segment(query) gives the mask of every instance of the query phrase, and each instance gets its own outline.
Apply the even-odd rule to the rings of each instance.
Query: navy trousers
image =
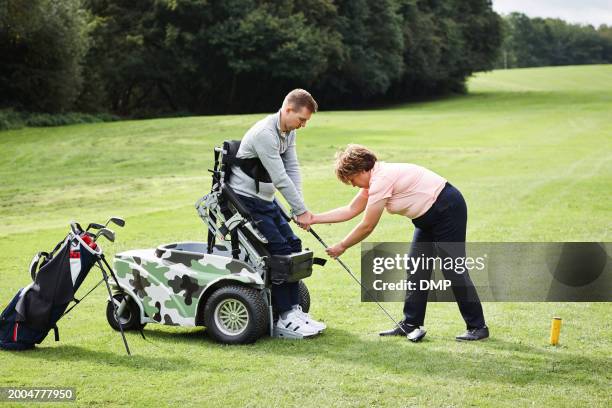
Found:
[[[464,199],[458,189],[447,183],[432,206],[426,213],[412,221],[415,227],[410,256],[416,257],[465,258],[466,254],[465,247],[467,216],[467,207]],[[451,286],[460,311],[468,329],[484,327],[485,323],[482,306],[474,286],[467,271],[459,273],[451,269],[442,268],[442,272],[445,278],[451,281]],[[432,268],[419,268],[413,275],[409,275],[409,280],[416,282],[416,290],[407,292],[403,310],[404,314],[404,321],[408,324],[419,326],[424,323],[428,294],[428,290],[420,290],[418,281],[423,280],[430,280],[432,272]]]
[[[264,236],[268,241],[267,248],[271,255],[287,255],[293,252],[300,252],[302,248],[301,240],[294,234],[289,224],[283,216],[281,210],[275,202],[269,202],[258,198],[239,195],[240,200],[249,211],[251,216],[255,221],[259,221],[257,228]],[[299,304],[299,286],[297,282],[292,283],[285,283],[278,285],[272,285],[272,299],[274,307],[278,313],[282,313],[291,309],[293,305]]]

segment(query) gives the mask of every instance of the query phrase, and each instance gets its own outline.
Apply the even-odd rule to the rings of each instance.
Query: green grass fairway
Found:
[[[336,263],[331,262],[307,280],[313,300],[312,314],[329,324],[325,335],[303,342],[263,339],[250,346],[223,346],[209,341],[202,330],[148,325],[146,341],[132,332],[127,336],[134,355],[127,358],[119,335],[108,326],[105,315],[106,293],[101,287],[59,324],[62,341],[56,344],[51,335],[34,351],[19,353],[0,352],[0,386],[39,386],[76,387],[78,405],[183,406],[494,406],[611,406],[612,373],[612,306],[608,303],[484,303],[492,338],[476,344],[455,343],[454,338],[464,327],[455,303],[429,304],[426,340],[416,345],[399,338],[381,340],[376,332],[391,325],[374,304],[361,304],[359,288]],[[612,65],[510,70],[480,74],[471,80],[469,95],[378,110],[331,112],[318,112],[297,138],[307,205],[315,212],[346,204],[357,191],[334,180],[333,153],[348,142],[361,143],[375,150],[382,160],[412,162],[423,165],[445,176],[464,193],[469,207],[468,241],[612,241]],[[118,251],[182,240],[205,240],[205,229],[194,209],[194,202],[209,190],[213,147],[225,139],[241,137],[246,129],[264,114],[132,121],[0,132],[0,308],[30,279],[26,270],[33,253],[50,249],[67,231],[69,220],[100,221],[113,214],[126,217],[126,229],[117,230],[117,243],[104,246],[109,257]],[[411,241],[413,227],[409,220],[385,214],[369,241]],[[342,238],[356,222],[318,228],[318,233],[330,244]],[[547,345],[551,316],[562,316],[561,347]],[[348,265],[359,272],[359,247],[352,248],[343,256]],[[319,243],[300,231],[305,245],[324,255]],[[98,280],[95,269],[83,285],[86,290]],[[388,307],[399,319],[402,305],[389,302]]]

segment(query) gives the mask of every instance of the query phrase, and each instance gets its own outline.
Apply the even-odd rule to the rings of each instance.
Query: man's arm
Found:
[[[267,170],[274,185],[281,193],[291,207],[293,213],[298,215],[307,211],[301,195],[294,183],[290,178],[287,173],[284,162],[279,153],[279,142],[277,136],[271,132],[267,131],[263,131],[257,135],[257,141],[253,143],[253,147],[266,170]]]
[[[283,161],[286,172],[289,177],[298,191],[303,201],[303,194],[302,187],[301,176],[297,154],[295,139],[293,140],[285,152],[281,157]]]

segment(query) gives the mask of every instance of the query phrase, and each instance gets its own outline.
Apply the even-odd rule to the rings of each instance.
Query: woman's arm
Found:
[[[368,236],[376,227],[384,210],[387,199],[383,199],[367,207],[363,220],[339,243],[327,249],[326,251],[328,255],[335,258],[339,256],[352,246],[360,242]]]
[[[311,224],[334,223],[343,222],[351,219],[363,212],[366,207],[368,199],[367,195],[363,194],[361,191],[354,197],[349,205],[331,210],[327,212],[313,215]]]

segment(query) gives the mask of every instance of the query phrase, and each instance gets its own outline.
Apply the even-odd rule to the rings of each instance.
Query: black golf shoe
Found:
[[[469,329],[461,335],[456,336],[456,341],[475,341],[485,339],[489,337],[489,331],[487,326],[482,326],[484,327],[473,329]]]
[[[380,337],[381,336],[405,336],[413,331],[419,327],[407,324],[403,322],[401,322],[397,325],[393,328],[389,330],[379,332]],[[400,324],[402,328],[399,327]]]

